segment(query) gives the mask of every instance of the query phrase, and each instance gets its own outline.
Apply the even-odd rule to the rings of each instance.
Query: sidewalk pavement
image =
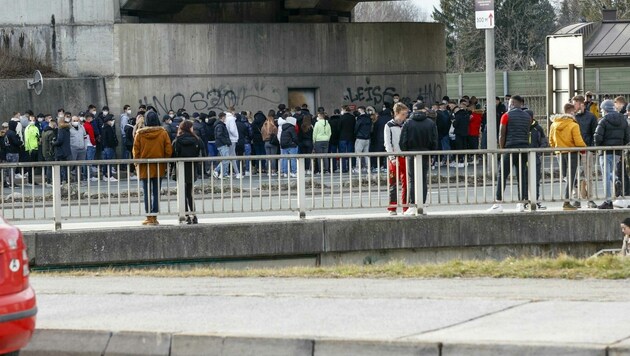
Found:
[[[92,277],[69,277],[33,275],[32,282],[38,296],[38,333],[22,355],[44,355],[92,350],[95,354],[160,355],[478,355],[630,355],[630,281],[477,279],[296,279],[253,278],[231,279],[203,278]]]

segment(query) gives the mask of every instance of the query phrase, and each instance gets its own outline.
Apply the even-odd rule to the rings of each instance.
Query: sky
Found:
[[[429,14],[432,13],[433,9],[434,6],[439,7],[440,0],[413,0],[419,7]]]

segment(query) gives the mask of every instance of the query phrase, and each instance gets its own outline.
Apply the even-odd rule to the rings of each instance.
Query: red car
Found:
[[[29,281],[29,268],[26,248],[21,231],[0,218],[0,354],[18,355],[20,349],[26,346],[33,334],[35,327],[35,317],[37,312],[35,292],[31,287]]]

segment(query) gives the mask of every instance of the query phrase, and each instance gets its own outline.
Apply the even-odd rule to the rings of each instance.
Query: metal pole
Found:
[[[487,148],[491,150],[497,150],[497,124],[495,99],[496,95],[495,64],[495,29],[485,29],[486,45],[486,93],[487,115]]]

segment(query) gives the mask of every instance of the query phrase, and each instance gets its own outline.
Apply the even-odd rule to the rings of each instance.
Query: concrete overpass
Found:
[[[202,22],[329,22],[351,22],[352,11],[359,1],[339,0],[213,0],[122,0],[120,6],[120,12],[122,16],[135,17],[140,22],[172,22],[179,23]]]

